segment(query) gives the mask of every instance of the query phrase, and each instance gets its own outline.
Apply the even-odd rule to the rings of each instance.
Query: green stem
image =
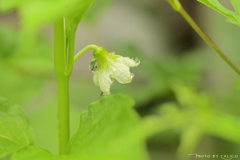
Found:
[[[236,71],[239,76],[240,74],[240,69],[226,56],[212,40],[206,35],[194,21],[188,14],[181,5],[178,0],[168,0],[173,9],[180,13],[184,18],[191,26],[202,38],[205,42],[211,46],[228,64],[232,69]]]
[[[69,54],[68,58],[69,57],[68,59],[67,72],[68,75],[71,75],[73,68],[74,59],[74,55],[75,39],[75,33],[76,29],[74,29],[73,26],[71,31],[69,31]]]
[[[66,31],[65,22],[64,18],[55,23],[54,28],[54,65],[57,82],[58,100],[58,112],[59,132],[59,151],[61,155],[63,154],[67,154],[67,147],[69,140],[69,80],[70,74],[66,74],[67,62],[66,38]]]
[[[61,77],[59,77],[57,78],[58,96],[58,112],[59,130],[59,151],[60,155],[65,154],[67,154],[67,147],[69,140],[69,78],[65,76]]]
[[[91,44],[92,45],[89,45],[84,48],[80,51],[74,56],[74,62],[84,53],[89,50],[92,49],[95,51],[98,51],[99,47],[95,45]]]

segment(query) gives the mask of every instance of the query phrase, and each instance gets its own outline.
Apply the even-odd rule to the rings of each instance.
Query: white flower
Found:
[[[98,50],[94,52],[94,56],[92,61],[91,62],[90,66],[90,70],[92,70],[94,74],[93,79],[94,83],[99,86],[105,96],[110,94],[110,87],[113,82],[112,78],[113,79],[115,79],[119,82],[125,84],[125,83],[129,83],[132,81],[133,75],[130,71],[130,67],[135,67],[139,65],[140,61],[136,58],[131,59],[127,57],[123,57],[118,55],[116,55],[113,53],[108,53],[103,47],[99,47],[99,49]]]

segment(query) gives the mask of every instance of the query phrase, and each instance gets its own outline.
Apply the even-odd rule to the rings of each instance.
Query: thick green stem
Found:
[[[70,31],[69,32],[69,47],[68,58],[67,73],[69,75],[71,75],[73,68],[74,59],[74,55],[75,39],[75,33],[76,29],[75,28]]]
[[[69,140],[69,80],[70,74],[66,74],[67,64],[67,60],[66,39],[66,31],[65,22],[64,18],[55,23],[54,28],[54,65],[57,82],[58,100],[58,111],[59,131],[59,151],[61,155],[63,154],[67,154],[67,147]]]
[[[240,69],[226,56],[212,40],[206,35],[194,21],[188,14],[181,5],[178,0],[168,0],[168,1],[173,8],[175,10],[181,14],[184,18],[191,26],[202,38],[205,42],[211,46],[228,64],[235,72],[240,75]]]
[[[65,76],[63,76],[57,78],[58,96],[58,112],[59,130],[59,151],[60,155],[65,154],[67,154],[67,147],[69,140],[69,78]]]

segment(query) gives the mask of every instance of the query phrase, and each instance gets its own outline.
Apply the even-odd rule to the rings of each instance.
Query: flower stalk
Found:
[[[99,48],[99,47],[93,44],[89,45],[84,48],[80,51],[74,56],[74,62],[83,54],[87,51],[92,49],[93,50],[95,51],[93,52],[97,52]]]

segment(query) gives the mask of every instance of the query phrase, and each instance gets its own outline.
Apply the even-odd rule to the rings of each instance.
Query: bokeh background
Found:
[[[179,102],[178,94],[185,94],[184,90],[191,90],[191,95],[195,94],[200,100],[203,92],[208,98],[209,108],[225,113],[237,118],[240,114],[240,96],[238,76],[193,30],[178,13],[174,12],[168,3],[164,0],[98,0],[90,9],[83,19],[77,30],[75,53],[87,45],[92,44],[103,46],[110,52],[129,57],[137,57],[142,61],[138,68],[131,68],[135,76],[131,84],[122,85],[115,81],[111,89],[112,93],[123,93],[132,96],[136,103],[135,108],[139,115],[143,117],[155,114],[166,104]],[[16,10],[9,13],[1,13],[0,18],[0,96],[5,97],[22,106],[27,114],[34,129],[36,145],[57,154],[58,147],[57,114],[57,94],[53,63],[53,26],[49,24],[40,30],[37,36],[25,35],[21,30],[21,21]],[[239,45],[240,37],[240,27],[226,22],[222,16],[216,12],[194,0],[181,0],[182,4],[187,11],[200,26],[234,63],[240,67],[240,49]],[[93,76],[89,69],[89,65],[93,54],[89,51],[74,63],[74,70],[70,81],[71,135],[77,130],[79,122],[79,114],[88,108],[89,103],[101,99],[101,92],[98,86],[95,86],[92,80]],[[187,129],[176,128],[160,133],[147,140],[147,149],[152,160],[175,160],[181,140],[181,134]],[[238,143],[230,141],[226,138],[203,133],[193,148],[192,153],[205,154],[231,155],[240,154],[240,149]],[[229,1],[219,0],[226,8],[234,10]],[[198,135],[194,134],[188,138],[197,139]],[[176,83],[180,83],[182,88],[174,87]],[[224,132],[228,137],[228,129],[218,132]],[[189,159],[198,159],[190,155]],[[191,114],[190,118],[194,118],[195,114]]]

